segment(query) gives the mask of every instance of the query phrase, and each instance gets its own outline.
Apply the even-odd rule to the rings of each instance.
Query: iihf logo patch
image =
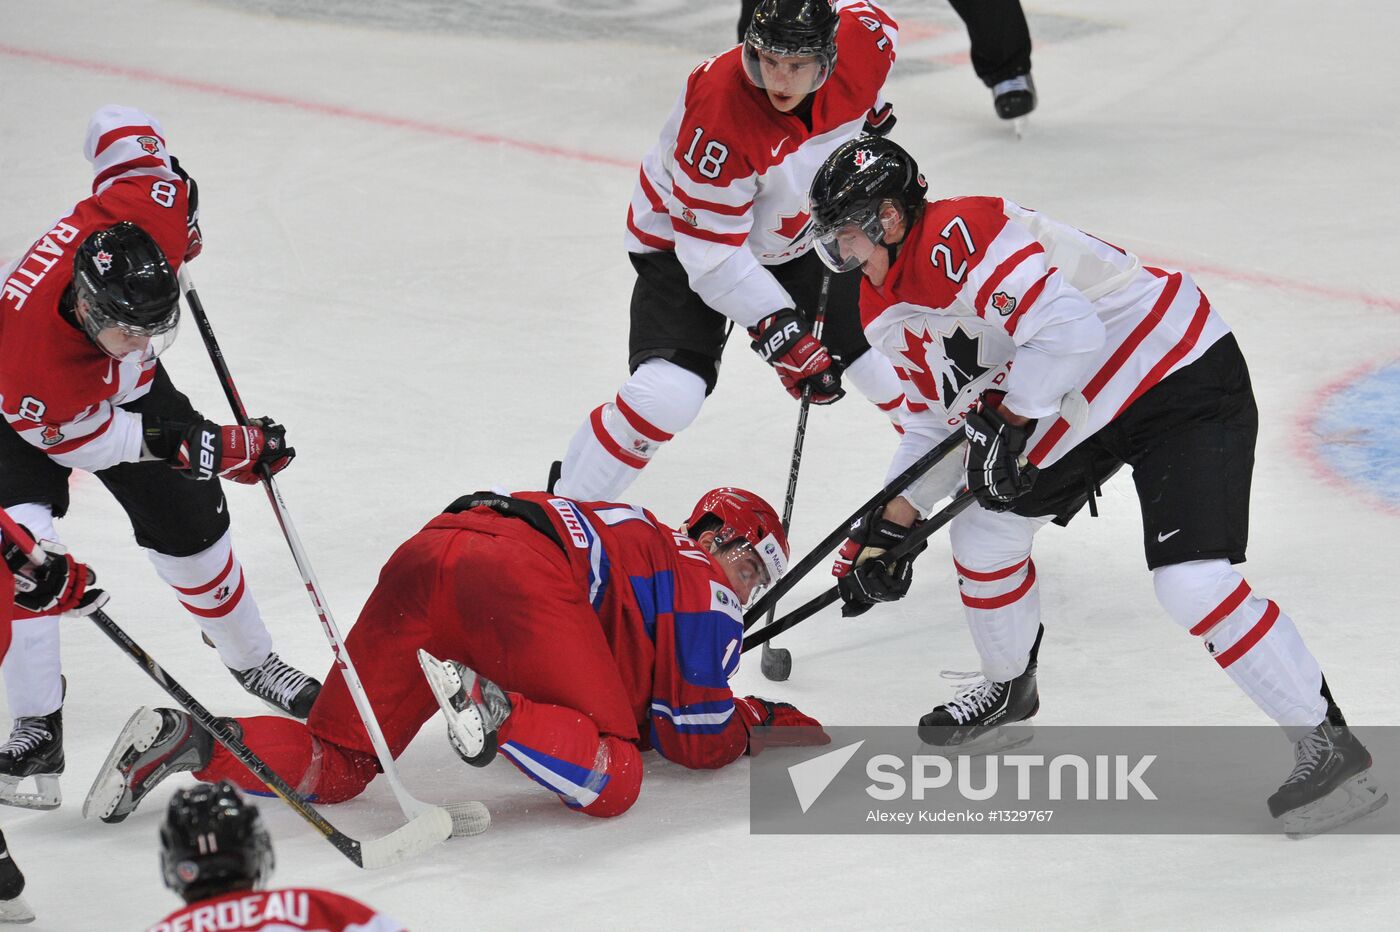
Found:
[[[62,441],[65,438],[58,426],[49,425],[44,427],[41,433],[41,442],[47,446],[52,446]]]
[[[113,256],[105,250],[99,250],[94,257],[94,262],[97,267],[99,272],[105,275],[112,268]]]
[[[683,208],[681,215],[682,220],[693,227],[698,227],[698,221],[696,216],[690,208]]]
[[[152,136],[144,135],[137,138],[137,142],[143,150],[150,154],[155,154],[158,150],[160,145],[159,140]]]
[[[176,872],[180,880],[188,884],[198,879],[200,872],[199,865],[195,862],[186,860],[178,862],[176,866]]]
[[[1017,300],[1013,297],[1004,292],[996,292],[991,299],[991,306],[1002,316],[1008,316],[1015,311],[1017,304]]]

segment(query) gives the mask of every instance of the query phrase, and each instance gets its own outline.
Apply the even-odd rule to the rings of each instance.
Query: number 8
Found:
[[[168,208],[174,205],[178,192],[176,187],[172,182],[162,180],[154,183],[151,189],[151,198],[157,203],[164,207]]]

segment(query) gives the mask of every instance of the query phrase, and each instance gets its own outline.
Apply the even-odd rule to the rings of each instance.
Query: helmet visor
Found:
[[[776,536],[770,533],[755,545],[745,538],[738,538],[720,546],[718,556],[730,569],[747,606],[751,603],[786,571],[786,558]]]
[[[751,35],[745,39],[742,53],[744,69],[751,83],[762,89],[786,96],[804,97],[820,88],[829,76],[831,70],[830,63],[820,49],[771,48]]]
[[[883,239],[884,232],[876,210],[871,209],[831,225],[819,225],[816,231],[817,252],[823,263],[833,271],[838,273],[851,271],[861,267],[870,257]]]
[[[178,299],[166,309],[148,315],[155,319],[150,324],[138,325],[120,319],[102,302],[88,285],[83,274],[74,276],[75,293],[78,307],[78,316],[86,333],[93,342],[108,355],[121,361],[146,362],[159,356],[173,343],[178,333],[180,310]]]

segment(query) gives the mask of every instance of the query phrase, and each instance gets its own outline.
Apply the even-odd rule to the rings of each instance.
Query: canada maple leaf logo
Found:
[[[992,297],[990,303],[993,309],[997,311],[1001,316],[1008,316],[1015,311],[1017,304],[1017,299],[1004,292],[998,291]]]
[[[111,269],[113,258],[112,254],[104,250],[99,250],[94,257],[94,262],[100,273],[105,274]]]
[[[774,231],[788,242],[795,242],[805,236],[810,225],[810,214],[805,211],[799,211],[795,216],[782,216],[780,226]]]

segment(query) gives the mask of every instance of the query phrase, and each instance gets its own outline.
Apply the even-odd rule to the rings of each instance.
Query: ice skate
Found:
[[[84,802],[83,816],[111,823],[121,822],[137,808],[143,798],[164,778],[174,773],[197,770],[207,766],[213,753],[214,738],[187,713],[171,709],[150,709],[142,707],[129,719],[100,770]]]
[[[26,923],[34,921],[35,917],[31,908],[21,895],[25,886],[25,879],[17,864],[13,861],[6,846],[4,836],[0,833],[0,922],[15,923]]]
[[[1019,139],[1025,133],[1028,115],[1035,109],[1037,101],[1035,86],[1031,75],[1027,73],[997,83],[992,89],[995,110],[1000,118],[1011,122],[1013,130]]]
[[[1369,752],[1346,726],[1324,721],[1295,744],[1295,768],[1268,801],[1271,816],[1281,820],[1285,834],[1292,838],[1308,837],[1335,829],[1382,807],[1388,800],[1388,795],[1374,782],[1371,772],[1372,759]]]
[[[423,650],[418,650],[418,657],[426,678],[447,721],[449,741],[460,757],[473,766],[484,767],[495,757],[498,748],[497,732],[512,710],[510,699],[501,688],[457,661],[441,661]]]
[[[1042,625],[1032,647],[1025,672],[1010,681],[994,683],[979,672],[943,671],[943,677],[964,683],[949,703],[937,706],[919,720],[919,736],[925,744],[942,747],[956,747],[968,753],[988,753],[1021,746],[1033,739],[1033,729],[1029,724],[1006,728],[1031,719],[1039,710],[1039,701],[1036,679],[1039,649],[1044,630]]]
[[[49,810],[58,808],[61,803],[61,790],[58,778],[65,768],[62,734],[62,708],[46,716],[21,716],[14,721],[9,739],[0,749],[0,803],[28,809]],[[32,777],[34,781],[34,791],[21,791],[22,781]]]
[[[229,670],[246,691],[260,699],[272,710],[302,720],[307,718],[321,687],[320,682],[282,661],[274,651],[259,666],[241,671]]]

